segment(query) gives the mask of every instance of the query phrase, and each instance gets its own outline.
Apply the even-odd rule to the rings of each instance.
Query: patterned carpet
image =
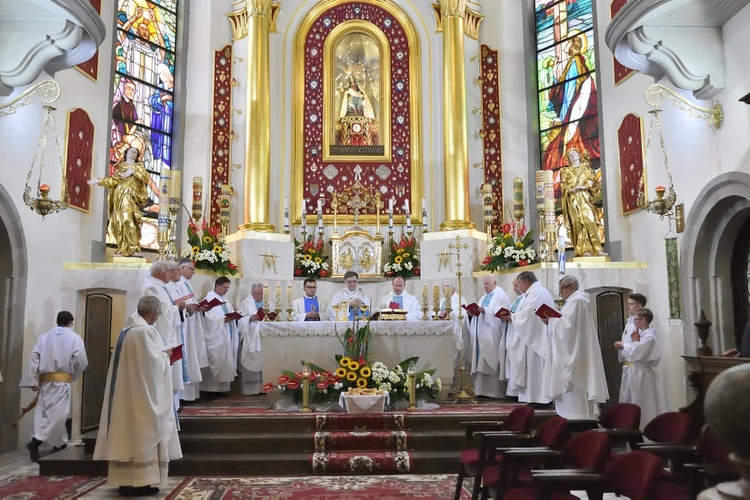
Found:
[[[215,499],[228,500],[233,499],[336,500],[385,500],[401,498],[452,499],[455,487],[455,475],[391,475],[387,476],[338,476],[316,477],[199,477],[187,478],[165,498],[169,500]],[[461,499],[470,499],[471,484],[464,484]]]
[[[76,499],[105,483],[105,479],[101,477],[77,476],[54,476],[48,477],[20,475],[12,475],[0,480],[0,499],[57,499],[61,500]]]

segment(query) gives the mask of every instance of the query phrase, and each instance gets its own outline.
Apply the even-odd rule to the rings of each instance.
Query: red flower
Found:
[[[421,269],[418,267],[414,267],[413,270],[415,276],[420,276],[421,272]]]
[[[394,272],[393,271],[389,271],[385,273],[385,275],[391,277],[389,276],[393,276]]]
[[[353,345],[354,341],[354,338],[353,337],[349,337],[348,341],[349,345]]]
[[[358,359],[358,364],[359,362],[360,367],[362,367],[366,365],[366,359],[362,356],[361,355]]]
[[[199,229],[198,227],[195,223],[191,222],[188,226],[188,234],[190,235],[196,235]]]
[[[489,255],[485,257],[482,262],[485,266],[486,265],[490,263],[492,259]]]
[[[319,272],[319,276],[322,277],[327,277],[328,274],[326,270],[325,269],[321,269]]]
[[[220,227],[218,226],[211,226],[208,231],[211,236],[215,237],[219,235],[221,231]]]
[[[292,380],[288,382],[286,386],[288,390],[295,390],[299,388],[300,384],[298,380]]]
[[[511,233],[511,225],[508,223],[507,223],[502,226],[502,232],[503,234],[507,234]]]
[[[319,390],[323,390],[327,389],[329,384],[328,383],[327,381],[321,381],[316,384],[316,388]]]
[[[524,266],[528,265],[528,261],[525,259],[520,259],[518,262],[519,266]]]
[[[301,276],[302,274],[302,270],[300,268],[296,268],[294,271],[294,275],[297,276]]]
[[[269,382],[264,385],[262,389],[262,392],[266,393],[270,392],[274,389],[275,385],[273,383]]]
[[[518,231],[518,238],[522,238],[525,236],[527,229],[525,225],[520,225]]]
[[[227,266],[228,269],[231,270],[237,270],[238,268],[238,266],[232,262],[230,261]]]

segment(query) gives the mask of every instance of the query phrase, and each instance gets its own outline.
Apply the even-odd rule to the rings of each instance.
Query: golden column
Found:
[[[467,0],[439,0],[443,31],[443,101],[444,119],[443,123],[444,143],[445,221],[440,224],[440,230],[471,229],[475,224],[469,220],[469,202],[467,116],[465,63],[464,50],[464,26]]]
[[[247,69],[245,159],[244,198],[245,196],[244,221],[240,228],[274,233],[276,227],[268,222],[270,182],[270,82],[269,59],[269,36],[272,12],[271,5],[273,0],[246,0],[247,16],[248,58]]]

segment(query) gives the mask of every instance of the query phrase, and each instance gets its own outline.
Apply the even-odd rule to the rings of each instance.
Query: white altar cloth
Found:
[[[370,354],[373,360],[383,362],[390,368],[410,357],[420,357],[416,367],[419,371],[434,368],[444,387],[450,387],[453,377],[453,358],[455,351],[454,326],[452,321],[371,321],[370,325],[371,333]],[[282,369],[297,371],[301,369],[303,360],[331,370],[335,369],[335,355],[343,353],[342,340],[345,330],[353,324],[347,322],[261,322],[259,330],[265,382],[275,382]],[[360,326],[366,325],[361,321]]]

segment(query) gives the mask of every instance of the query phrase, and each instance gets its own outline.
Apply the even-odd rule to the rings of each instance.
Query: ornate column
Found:
[[[441,223],[440,230],[469,229],[474,228],[474,223],[469,220],[468,143],[467,130],[466,82],[465,67],[464,42],[465,31],[464,26],[467,0],[439,0],[443,31],[443,108],[444,112],[443,129],[444,136],[445,202],[445,221]]]
[[[244,197],[244,222],[239,228],[267,232],[275,232],[275,227],[269,222],[270,162],[270,82],[269,59],[269,36],[272,12],[271,6],[272,0],[249,0],[246,3],[247,19],[248,56],[246,82],[246,117]]]

